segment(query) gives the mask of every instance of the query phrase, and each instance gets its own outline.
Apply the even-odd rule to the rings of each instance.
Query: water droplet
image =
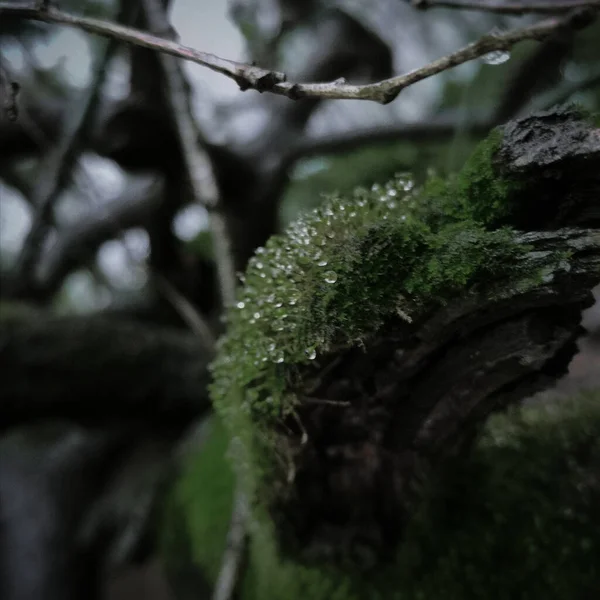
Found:
[[[260,270],[263,269],[264,266],[262,262],[258,261],[255,264],[256,268]]]
[[[279,353],[275,358],[273,362],[280,364],[284,362],[284,357],[283,353]]]
[[[321,267],[328,265],[328,261],[326,260],[321,260],[316,264]]]
[[[387,191],[387,195],[391,197],[395,197],[397,195],[397,191],[396,190],[392,188]]]
[[[274,304],[275,308],[279,308],[282,307],[282,302],[278,302]]]
[[[313,348],[309,348],[305,350],[305,353],[308,359],[310,360],[314,360],[316,357],[316,350]]]
[[[268,347],[268,351],[272,353],[273,352],[276,350],[276,345],[273,341],[272,343],[270,343]]]
[[[325,274],[324,278],[326,282],[332,284],[336,282],[338,277],[336,273],[333,271],[327,271]]]
[[[297,303],[297,298],[294,296],[293,296],[289,299],[288,303],[293,306],[294,305]]]
[[[241,301],[236,304],[237,308],[241,310],[242,309],[245,307],[245,302]]]
[[[326,232],[326,236],[330,239],[332,239],[336,236],[335,235],[334,231],[330,230]]]
[[[502,50],[497,50],[488,53],[482,56],[482,61],[489,65],[499,65],[504,63],[509,60],[511,56],[510,52]]]
[[[391,201],[387,203],[387,207],[391,210],[393,210],[397,206],[396,202],[392,201]]]

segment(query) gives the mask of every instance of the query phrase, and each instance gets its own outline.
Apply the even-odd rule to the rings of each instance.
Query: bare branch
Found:
[[[600,0],[540,0],[536,1],[500,0],[412,0],[412,4],[417,8],[425,10],[432,8],[447,8],[490,12],[498,14],[515,15],[521,15],[529,13],[548,14],[556,14],[568,12],[575,9],[600,7]]]
[[[11,2],[0,2],[0,15],[4,14],[27,19],[76,27],[90,33],[101,35],[139,46],[144,47],[189,60],[236,80],[240,86],[246,89],[251,88],[263,91],[271,88],[273,84],[285,80],[284,74],[222,58],[215,55],[197,50],[133,28],[97,19],[72,15],[51,7],[42,11],[35,4],[29,3],[18,4]]]
[[[480,39],[449,55],[441,58],[419,69],[371,84],[357,85],[348,84],[344,79],[323,83],[295,83],[286,81],[286,74],[226,59],[166,40],[135,29],[110,23],[101,20],[76,16],[51,8],[40,12],[36,7],[0,2],[0,13],[31,19],[77,27],[86,31],[152,49],[197,63],[236,81],[242,90],[253,89],[262,92],[266,91],[293,99],[307,98],[368,100],[386,104],[394,100],[403,89],[425,79],[494,51],[506,51],[524,40],[543,40],[561,28],[576,29],[588,26],[593,21],[600,6],[600,0],[589,0],[584,8],[573,11],[561,18],[551,18],[533,25],[504,33],[484,36]]]
[[[246,497],[239,483],[235,492],[231,519],[226,541],[226,548],[211,600],[233,600],[242,568],[242,564],[246,549],[247,531],[246,522],[248,509]]]

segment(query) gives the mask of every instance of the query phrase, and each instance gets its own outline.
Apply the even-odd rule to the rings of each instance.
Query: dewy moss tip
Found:
[[[357,189],[349,200],[335,195],[326,199],[322,206],[296,221],[281,235],[274,236],[249,262],[236,303],[228,312],[228,332],[221,341],[218,357],[213,366],[215,381],[212,391],[216,406],[226,413],[241,409],[276,416],[290,406],[282,404],[291,368],[311,361],[332,349],[360,344],[392,314],[400,315],[410,322],[423,308],[444,302],[446,297],[466,292],[479,282],[527,272],[527,261],[523,260],[528,248],[516,242],[514,232],[507,228],[490,231],[485,226],[508,213],[500,195],[510,190],[510,185],[487,184],[493,179],[492,159],[501,141],[501,133],[495,131],[478,149],[459,176],[445,183],[433,179],[420,188],[409,175],[399,174],[385,185],[374,184],[370,190]],[[484,213],[478,207],[483,203],[487,188],[495,201]],[[244,390],[243,400],[231,401],[231,390]],[[468,177],[474,188],[468,189]]]

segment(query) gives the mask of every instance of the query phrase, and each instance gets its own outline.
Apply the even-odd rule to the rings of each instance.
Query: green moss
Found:
[[[273,496],[281,492],[294,461],[278,428],[297,405],[292,389],[299,370],[319,355],[365,344],[389,318],[399,315],[410,323],[455,296],[499,294],[507,287],[524,291],[539,284],[550,272],[569,267],[565,253],[530,252],[510,228],[494,228],[513,211],[509,201],[519,185],[495,176],[494,158],[502,138],[496,131],[473,155],[459,175],[445,182],[432,177],[423,188],[417,188],[411,178],[401,174],[385,185],[373,185],[370,190],[358,189],[348,198],[330,196],[324,205],[292,224],[283,235],[273,237],[250,261],[235,305],[229,309],[227,334],[220,340],[217,358],[213,365],[214,381],[211,391],[216,409],[241,449],[235,461],[252,504],[255,522],[253,562],[259,598],[332,597],[342,588],[340,598],[362,598],[363,581],[329,568],[302,567],[279,556],[268,512]],[[387,580],[398,581],[398,564],[391,571],[381,572],[368,584],[369,598],[392,598]],[[426,596],[400,595],[401,600]],[[322,596],[312,586],[328,591]],[[400,560],[408,564],[409,556]]]
[[[218,357],[213,366],[215,378],[212,393],[216,407],[238,433],[249,429],[247,416],[265,430],[269,429],[268,417],[277,418],[293,408],[294,399],[286,391],[294,366],[308,363],[317,354],[362,343],[390,316],[398,312],[411,320],[433,305],[461,293],[471,293],[483,284],[522,278],[529,286],[539,282],[543,269],[556,266],[559,256],[548,256],[533,264],[526,259],[528,247],[516,243],[510,229],[488,231],[484,225],[504,210],[500,207],[483,214],[483,209],[474,209],[468,200],[480,203],[484,178],[473,178],[478,193],[464,194],[451,206],[447,186],[438,186],[434,180],[425,190],[415,189],[413,181],[405,176],[400,176],[384,186],[374,185],[370,191],[357,190],[349,200],[333,196],[323,206],[291,225],[285,234],[273,237],[250,261],[236,305],[228,312],[228,333],[221,341]],[[469,174],[491,154],[490,143],[465,168]],[[428,202],[432,209],[426,215],[423,208]],[[500,197],[497,190],[493,194],[499,207]],[[451,184],[461,190],[461,183]],[[465,181],[462,174],[456,182]]]
[[[492,418],[470,461],[448,472],[432,491],[429,499],[411,525],[398,560],[409,581],[406,598],[445,598],[449,600],[531,598],[562,599],[592,597],[600,588],[600,467],[600,389],[569,400],[518,410]]]
[[[596,507],[600,502],[600,389],[566,400],[518,409],[491,418],[470,459],[447,469],[443,478],[431,484],[419,511],[409,524],[395,563],[361,578],[324,566],[307,566],[279,556],[269,520],[258,510],[251,525],[251,557],[241,599],[299,600],[304,597],[316,600],[476,600],[592,598],[600,583],[600,514]],[[229,438],[222,427],[215,427],[205,448],[192,462],[195,468],[186,470],[180,489],[195,490],[183,506],[192,536],[195,559],[207,572],[214,573],[224,547],[222,533],[229,516],[234,485],[224,452]]]
[[[503,177],[494,166],[495,156],[501,146],[503,137],[502,130],[498,128],[491,132],[487,139],[481,142],[458,174],[445,180],[435,177],[431,178],[424,186],[420,211],[420,216],[434,226],[446,223],[450,218],[457,221],[472,220],[486,226],[493,226],[509,217],[513,209],[510,199],[520,188],[521,183]]]
[[[274,480],[285,478],[291,462],[276,428],[296,407],[296,398],[289,390],[299,367],[309,364],[318,355],[363,344],[391,317],[398,315],[410,322],[447,299],[466,294],[493,294],[507,286],[524,291],[540,283],[545,273],[564,267],[565,255],[538,253],[533,259],[529,247],[515,241],[515,233],[507,228],[492,230],[486,227],[508,213],[501,197],[512,185],[495,181],[491,164],[501,138],[496,131],[465,165],[464,171],[448,183],[433,179],[423,189],[417,189],[412,178],[401,174],[384,186],[374,185],[370,190],[358,189],[350,198],[330,197],[325,204],[291,225],[283,235],[275,236],[250,260],[235,307],[229,309],[227,334],[220,340],[217,358],[213,365],[214,381],[211,391],[216,409],[244,450],[239,464],[249,495],[268,505]]]

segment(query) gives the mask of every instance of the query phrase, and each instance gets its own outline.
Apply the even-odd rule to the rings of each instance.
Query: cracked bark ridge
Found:
[[[526,183],[513,191],[519,225],[532,224],[538,230],[520,232],[520,241],[533,247],[530,257],[558,250],[572,252],[568,266],[548,274],[540,284],[525,291],[509,280],[490,285],[487,291],[456,298],[410,323],[394,317],[362,346],[325,355],[301,371],[294,390],[299,400],[297,412],[280,429],[281,443],[293,458],[292,481],[277,487],[269,510],[277,526],[282,551],[302,560],[331,562],[366,570],[392,560],[406,524],[428,478],[468,452],[487,416],[549,385],[566,372],[581,332],[581,311],[593,303],[591,289],[600,282],[600,233],[597,220],[600,202],[600,137],[592,125],[574,117],[572,111],[558,111],[516,121],[504,127],[504,140],[495,158],[495,169],[505,177]]]

